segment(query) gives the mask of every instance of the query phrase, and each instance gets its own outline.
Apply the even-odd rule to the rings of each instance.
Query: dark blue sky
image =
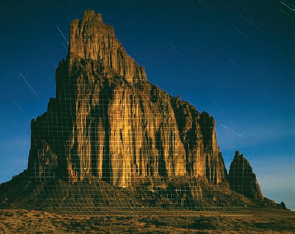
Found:
[[[145,67],[148,80],[175,96],[180,94],[181,99],[189,101],[201,112],[205,110],[215,118],[218,143],[224,156],[227,170],[236,150],[240,150],[249,160],[257,176],[264,195],[278,202],[284,200],[289,207],[295,210],[295,154],[294,150],[295,130],[295,98],[294,94],[295,82],[295,0],[215,0],[143,1],[127,0],[123,1],[61,0],[44,1],[30,0],[2,0],[0,6],[0,101],[1,114],[0,119],[0,183],[6,181],[26,168],[30,146],[30,120],[45,112],[49,98],[55,96],[55,70],[59,61],[65,57],[70,23],[73,19],[82,17],[84,9],[92,9],[102,14],[103,21],[114,26],[115,32],[125,49],[140,65]]]

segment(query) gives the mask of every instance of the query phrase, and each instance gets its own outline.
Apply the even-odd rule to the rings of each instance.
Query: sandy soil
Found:
[[[170,213],[173,215],[159,216],[155,216],[148,214],[139,215],[119,216],[114,215],[110,216],[83,216],[64,214],[58,214],[40,211],[16,210],[0,210],[0,232],[3,233],[125,233],[219,233],[295,233],[295,212],[275,210],[252,209],[251,212],[243,213],[223,213],[201,212],[187,215],[183,212],[178,214]]]

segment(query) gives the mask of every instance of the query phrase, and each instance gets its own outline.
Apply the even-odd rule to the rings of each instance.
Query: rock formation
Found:
[[[199,177],[216,184],[226,180],[226,169],[216,140],[215,125],[214,119],[205,112],[200,113],[189,103],[168,95],[165,91],[146,81],[145,71],[126,53],[121,44],[116,38],[112,27],[103,23],[100,14],[96,14],[92,11],[85,11],[82,20],[75,20],[71,23],[69,49],[67,57],[59,65],[56,72],[56,98],[50,98],[47,112],[31,122],[31,146],[28,166],[28,170],[33,178],[42,180],[59,178],[72,182],[81,181],[90,176],[100,178],[114,185],[121,187],[127,187],[139,178],[152,177],[161,177],[168,178],[182,176]]]
[[[128,210],[149,207],[180,208],[194,210],[208,209],[206,210],[244,207],[263,207],[281,209],[286,209],[284,202],[279,205],[263,196],[248,160],[237,151],[227,174],[221,153],[217,144],[214,119],[206,112],[200,113],[192,105],[178,97],[172,97],[158,87],[147,81],[145,71],[126,52],[116,38],[112,27],[103,23],[100,14],[96,14],[92,11],[85,11],[82,20],[75,20],[71,23],[69,49],[65,60],[61,61],[56,71],[56,97],[49,100],[47,111],[31,121],[31,145],[27,170],[7,182],[0,185],[0,208],[44,209],[49,211],[70,212],[85,214],[96,214],[100,212],[117,212],[118,208]]]
[[[234,158],[230,166],[228,178],[229,183],[230,187],[233,191],[237,192],[251,198],[259,200],[259,199],[263,199],[263,195],[261,191],[260,187],[257,181],[256,176],[253,172],[252,168],[248,161],[244,156],[245,155],[241,154],[237,151],[236,152]]]

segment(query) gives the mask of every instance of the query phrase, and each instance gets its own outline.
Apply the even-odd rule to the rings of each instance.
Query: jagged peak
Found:
[[[248,160],[244,155],[245,154],[241,154],[240,151],[236,151],[234,157],[233,162],[242,163],[247,164],[247,166],[251,172],[253,172],[252,168]]]
[[[117,39],[114,33],[114,28],[110,25],[104,24],[100,13],[96,13],[92,10],[86,10],[81,20],[73,20],[70,26],[70,35],[68,57],[70,61],[74,61],[82,59],[90,59],[98,61],[103,65],[106,73],[110,73],[124,77],[129,83],[136,83],[146,81],[146,76],[144,68],[139,66],[127,53],[120,42]]]
[[[95,11],[93,10],[85,10],[83,16],[82,20],[87,20],[91,18],[96,18],[100,21],[102,22],[102,18],[100,13],[95,13]]]

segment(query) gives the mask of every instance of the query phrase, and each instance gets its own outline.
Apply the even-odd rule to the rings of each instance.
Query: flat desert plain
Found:
[[[158,211],[156,216],[148,212],[139,212],[134,215],[120,215],[100,215],[92,216],[69,214],[59,214],[48,212],[32,210],[23,210],[18,209],[14,210],[0,210],[0,232],[3,233],[295,233],[295,212],[290,211],[263,209],[250,209],[245,212],[236,212],[232,213],[204,211],[196,212],[185,212],[184,210],[171,212],[164,212],[160,216]]]

